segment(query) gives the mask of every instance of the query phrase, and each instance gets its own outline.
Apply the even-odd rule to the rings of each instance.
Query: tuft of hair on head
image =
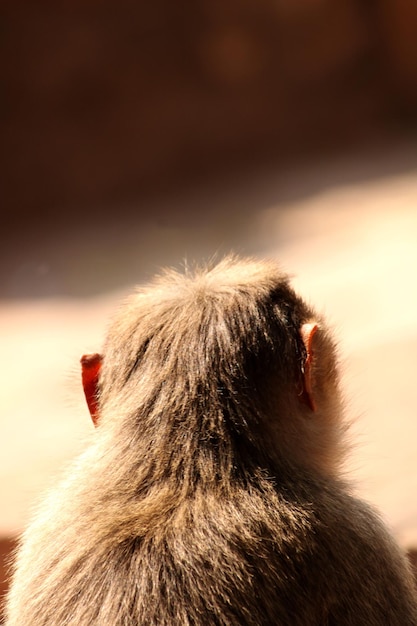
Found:
[[[105,342],[100,383],[100,411],[103,432],[109,428],[125,432],[129,429],[131,441],[147,447],[146,459],[160,475],[181,470],[195,482],[198,476],[221,476],[251,464],[266,467],[276,463],[336,472],[342,458],[341,427],[335,415],[329,415],[329,405],[336,413],[336,401],[327,401],[314,416],[299,399],[306,353],[300,332],[301,326],[309,320],[321,319],[290,287],[288,275],[273,262],[229,255],[218,262],[181,272],[171,269],[165,270],[150,283],[137,289],[115,315]],[[335,398],[337,385],[334,348],[320,320],[320,328],[316,342],[323,347],[323,362],[327,362],[326,374],[316,367],[319,390],[330,385]],[[213,471],[200,471],[203,463]]]

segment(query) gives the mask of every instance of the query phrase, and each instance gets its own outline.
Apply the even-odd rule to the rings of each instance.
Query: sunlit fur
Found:
[[[322,319],[293,292],[286,276],[273,263],[229,257],[214,266],[181,274],[170,270],[133,294],[114,317],[105,342],[100,380],[99,421],[92,444],[74,464],[66,480],[49,496],[23,537],[8,603],[6,626],[262,626],[367,625],[416,626],[417,604],[408,570],[398,548],[369,506],[353,498],[337,473],[344,451],[344,429],[334,345]],[[303,373],[306,354],[299,330],[306,321],[318,322],[312,380],[317,401],[315,413],[304,400]]]

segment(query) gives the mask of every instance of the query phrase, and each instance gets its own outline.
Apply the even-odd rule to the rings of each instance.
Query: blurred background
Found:
[[[339,340],[344,365],[348,415],[356,420],[352,429],[353,454],[347,470],[357,493],[377,505],[405,549],[417,548],[417,403],[415,392],[417,330],[417,4],[411,0],[159,0],[148,2],[6,2],[0,7],[1,146],[0,338],[1,342],[0,437],[0,503],[1,591],[6,588],[5,560],[41,492],[59,476],[67,461],[81,448],[92,427],[83,400],[78,371],[79,355],[99,350],[108,317],[133,284],[146,280],[162,265],[180,265],[230,251],[276,258],[294,277],[294,285],[329,317]]]

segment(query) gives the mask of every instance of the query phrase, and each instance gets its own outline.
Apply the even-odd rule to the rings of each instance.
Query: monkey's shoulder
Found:
[[[209,615],[211,608],[233,624],[377,624],[386,623],[412,625],[417,612],[415,597],[402,555],[372,507],[342,490],[307,483],[295,493],[289,485],[279,490],[249,490],[231,497],[217,497],[217,506],[211,501],[215,494],[188,501],[185,507],[159,528],[142,537],[132,538],[116,548],[123,551],[125,564],[129,564],[126,574],[136,587],[158,589],[159,602],[167,603],[166,612],[172,615],[173,606],[193,606],[193,612]],[[398,593],[409,606],[404,612],[398,606]],[[113,558],[113,564],[120,563],[120,558]],[[357,621],[362,611],[363,621]]]

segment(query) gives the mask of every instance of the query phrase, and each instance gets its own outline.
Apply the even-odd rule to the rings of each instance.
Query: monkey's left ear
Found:
[[[300,330],[301,337],[305,346],[307,356],[304,364],[303,381],[304,385],[303,394],[304,399],[312,411],[316,411],[317,408],[315,400],[313,373],[313,365],[315,356],[313,347],[314,337],[318,329],[317,323],[312,322],[303,324]]]
[[[98,420],[98,382],[100,370],[101,369],[102,357],[100,354],[96,353],[95,354],[83,355],[80,360],[82,368],[82,381],[84,392],[89,410],[94,426],[97,426]]]

